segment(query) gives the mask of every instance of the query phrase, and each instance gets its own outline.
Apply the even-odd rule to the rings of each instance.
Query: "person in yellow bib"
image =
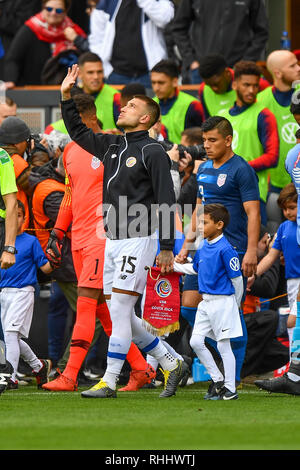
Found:
[[[15,241],[17,233],[17,190],[16,182],[12,158],[4,149],[0,148],[0,269],[7,269],[15,264],[15,255],[16,251],[15,246]]]
[[[154,99],[160,106],[161,112],[161,120],[166,129],[168,140],[174,143],[179,144],[181,140],[181,135],[184,129],[192,127],[200,127],[204,119],[204,115],[203,108],[199,100],[193,96],[189,94],[179,90],[178,85],[179,72],[177,64],[170,59],[162,60],[153,67],[151,71],[151,82],[153,91],[156,96]]]
[[[254,61],[239,61],[234,68],[234,79],[232,86],[236,93],[236,101],[234,106],[220,114],[231,122],[234,131],[233,135],[232,148],[234,152],[244,158],[255,171],[258,177],[261,206],[261,219],[264,226],[267,222],[266,209],[266,203],[268,191],[268,173],[270,169],[277,166],[279,154],[279,140],[276,119],[273,113],[262,104],[257,102],[256,98],[259,90],[259,83],[261,71]]]
[[[77,86],[75,88],[74,93],[82,92],[94,96],[98,119],[102,124],[102,130],[105,131],[116,129],[116,124],[120,111],[120,94],[118,90],[104,83],[104,73],[102,61],[97,54],[90,52],[86,52],[81,54],[78,60],[79,70],[79,78]],[[45,130],[45,134],[50,134],[54,129],[67,134],[67,131],[64,123],[62,119],[61,119],[49,125]]]
[[[294,53],[287,50],[274,50],[267,58],[266,65],[273,78],[273,86],[258,94],[257,101],[272,112],[276,117],[280,142],[279,160],[278,165],[270,170],[270,186],[268,198],[267,209],[268,218],[272,223],[272,228],[275,232],[283,219],[282,211],[277,204],[277,200],[280,192],[291,180],[290,176],[285,170],[285,162],[288,152],[295,146],[296,142],[295,134],[299,126],[290,110],[291,101],[295,88],[299,88],[300,82],[300,66]]]
[[[227,110],[233,106],[236,99],[236,92],[232,87],[232,83],[234,79],[234,72],[232,68],[228,67],[225,58],[219,54],[211,54],[202,58],[199,68],[199,73],[203,80],[199,88],[199,98],[204,110],[205,118],[206,119],[211,116],[218,115],[222,110]],[[264,78],[260,76],[259,85],[259,92],[270,86],[270,83]]]

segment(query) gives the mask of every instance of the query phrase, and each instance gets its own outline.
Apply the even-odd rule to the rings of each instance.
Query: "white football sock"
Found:
[[[108,351],[107,356],[107,368],[103,377],[103,379],[111,389],[115,390],[117,381],[127,355],[131,343],[131,339],[118,338],[111,336],[109,339]]]
[[[152,356],[148,354],[147,354],[146,358],[146,362],[155,370],[157,370],[158,363],[157,359],[156,359]]]
[[[103,377],[103,379],[111,389],[115,390],[117,380],[122,368],[132,340],[131,314],[138,297],[126,294],[112,292],[110,301],[107,302],[110,313],[112,324],[112,333],[109,339],[107,358],[107,368]]]
[[[159,339],[156,345],[153,349],[152,349],[148,351],[150,355],[152,355],[158,362],[164,370],[173,370],[177,365],[177,359],[171,354],[168,351],[164,345]]]
[[[5,365],[6,363],[6,349],[4,341],[0,340],[0,365]]]
[[[6,348],[6,355],[7,361],[9,361],[13,368],[12,379],[14,382],[17,380],[16,375],[19,363],[20,355],[20,350],[19,341],[18,337],[19,333],[18,331],[9,331],[4,333]]]
[[[41,362],[31,349],[27,343],[20,338],[19,341],[20,351],[20,355],[24,360],[26,362],[30,365],[35,372],[39,372],[40,370],[43,366],[42,362]]]
[[[164,340],[162,340],[162,342],[170,354],[171,354],[176,358],[182,361],[184,361],[183,357],[178,353],[175,350],[171,345]]]
[[[214,382],[219,382],[225,380],[222,374],[217,366],[211,353],[205,345],[205,336],[192,334],[192,336],[190,340],[190,344],[193,350],[194,350],[200,361],[204,366]]]
[[[224,386],[232,392],[234,393],[236,390],[235,380],[236,366],[236,361],[231,346],[230,339],[224,339],[217,342],[217,347],[221,356],[223,362],[224,370]]]
[[[288,335],[289,341],[289,347],[291,353],[291,348],[293,336],[294,327],[290,328],[287,328]]]

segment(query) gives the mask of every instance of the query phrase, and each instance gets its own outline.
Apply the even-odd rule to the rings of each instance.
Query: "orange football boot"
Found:
[[[137,391],[147,383],[150,383],[152,379],[156,378],[156,371],[149,365],[147,369],[145,370],[133,370],[131,371],[128,383],[126,386],[118,390],[119,391]]]
[[[42,385],[42,388],[49,391],[77,391],[78,387],[77,382],[76,382],[62,374],[59,377],[50,382],[46,383]]]

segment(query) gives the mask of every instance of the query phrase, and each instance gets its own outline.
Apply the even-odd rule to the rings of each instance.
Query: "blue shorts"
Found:
[[[190,291],[188,290],[194,291],[198,291],[198,276],[197,274],[195,275],[186,275],[184,280],[183,291]]]

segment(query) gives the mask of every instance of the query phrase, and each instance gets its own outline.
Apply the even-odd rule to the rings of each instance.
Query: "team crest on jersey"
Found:
[[[100,161],[97,157],[93,156],[91,162],[91,166],[94,170],[98,169],[100,165]]]
[[[218,177],[217,182],[217,186],[220,187],[224,185],[227,177],[227,174],[219,174]]]
[[[135,165],[137,161],[135,157],[128,157],[126,161],[126,166],[130,168],[134,166]]]
[[[171,284],[168,279],[162,278],[157,281],[154,287],[154,289],[158,296],[164,298],[168,297],[171,293],[172,292],[172,288]]]

